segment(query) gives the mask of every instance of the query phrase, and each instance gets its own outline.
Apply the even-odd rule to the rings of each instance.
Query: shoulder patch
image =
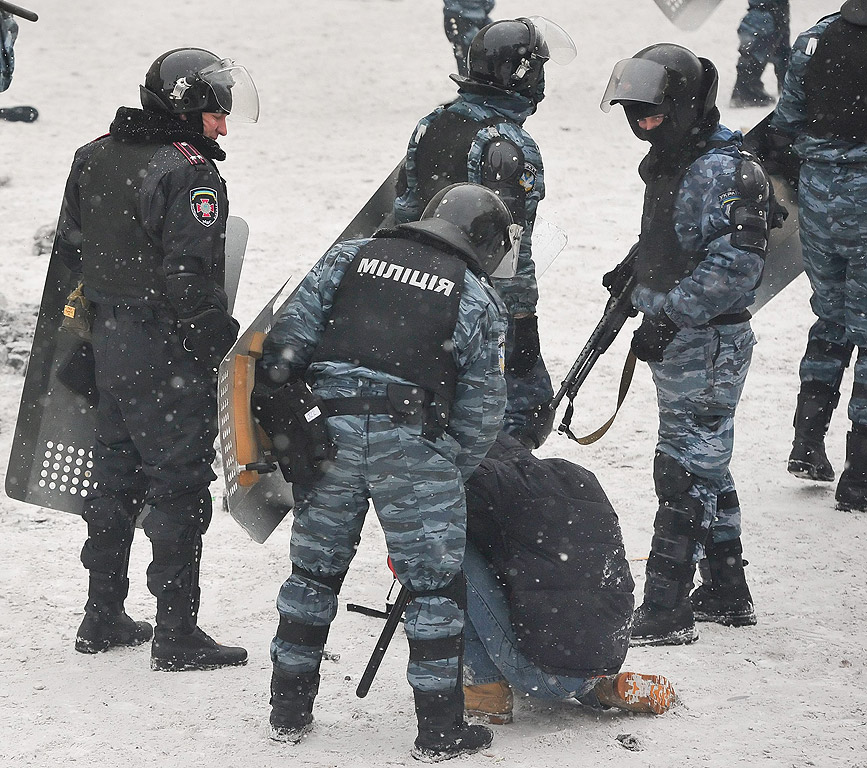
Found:
[[[520,186],[528,193],[532,191],[536,185],[537,175],[537,171],[535,167],[527,161],[524,165],[524,170],[519,180]]]
[[[183,155],[191,165],[199,165],[204,164],[207,162],[205,157],[198,152],[192,145],[187,142],[180,141],[174,143],[175,148]]]
[[[210,227],[218,218],[218,210],[217,195],[215,189],[204,187],[194,189],[190,191],[190,202],[193,215],[199,223],[206,227]]]
[[[808,56],[812,56],[816,49],[818,44],[818,38],[812,36],[807,42],[805,49],[805,54]]]
[[[728,217],[732,204],[742,199],[741,194],[736,190],[729,190],[719,196],[719,203],[725,215]]]

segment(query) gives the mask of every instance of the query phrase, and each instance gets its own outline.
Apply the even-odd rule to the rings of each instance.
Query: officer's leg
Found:
[[[834,173],[805,163],[799,187],[800,234],[805,270],[812,287],[811,308],[818,319],[810,330],[805,354],[800,363],[800,388],[794,420],[795,434],[787,471],[797,476],[816,481],[833,482],[834,471],[826,456],[824,441],[834,409],[839,401],[842,378],[851,358],[853,344],[846,331],[847,261],[828,229],[830,197],[829,191],[834,182]]]
[[[118,645],[137,645],[150,639],[153,629],[145,622],[135,622],[124,613],[124,601],[128,593],[129,582],[127,572],[136,518],[142,509],[148,481],[140,471],[140,458],[133,444],[111,391],[113,379],[124,375],[124,371],[116,367],[112,355],[116,329],[113,317],[102,309],[94,328],[93,340],[97,382],[101,395],[96,413],[97,441],[93,449],[92,490],[83,507],[83,517],[88,527],[88,537],[81,551],[81,562],[89,572],[89,588],[84,619],[77,632],[75,646],[79,652],[94,653]]]
[[[737,64],[737,77],[732,96],[731,105],[735,107],[766,106],[773,103],[773,98],[766,92],[762,83],[762,75],[771,55],[775,32],[775,20],[771,0],[750,0],[748,9],[737,30],[739,41],[739,58]]]
[[[660,503],[648,562],[644,604],[638,609],[633,629],[633,644],[672,644],[693,642],[697,637],[689,595],[696,562],[710,525],[716,514],[717,497],[726,477],[733,447],[734,415],[745,381],[755,339],[748,324],[715,328],[701,328],[682,331],[671,345],[663,362],[650,365],[657,389],[660,417],[659,439],[654,467],[654,479]]]
[[[848,408],[851,430],[847,437],[846,467],[841,475],[836,494],[838,509],[867,511],[867,215],[862,202],[867,189],[867,173],[842,167],[829,190],[830,203],[827,215],[833,226],[829,234],[836,250],[846,261],[845,303],[845,319],[847,339],[859,348],[854,368],[854,384]]]
[[[210,523],[213,503],[207,486],[216,477],[211,467],[215,455],[213,444],[217,434],[215,388],[211,375],[183,349],[170,322],[131,320],[117,322],[127,343],[119,346],[116,355],[125,369],[136,371],[112,388],[128,429],[142,460],[142,470],[148,478],[149,488],[146,502],[152,507],[142,526],[152,543],[153,559],[148,569],[148,588],[157,599],[157,618],[151,660],[152,668],[161,670],[210,669],[247,662],[244,649],[220,646],[198,628],[199,574],[203,535]]]
[[[775,30],[774,47],[771,54],[771,61],[774,67],[778,88],[778,93],[782,93],[789,58],[791,54],[790,21],[790,15],[789,0],[775,0],[774,6],[772,10]]]
[[[532,450],[542,445],[551,432],[556,414],[548,408],[554,394],[550,378],[541,354],[533,368],[526,376],[519,377],[507,371],[505,375],[507,387],[507,403],[503,430]]]
[[[741,529],[741,513],[737,493],[731,475],[726,474],[717,497],[716,513],[704,546],[704,555],[698,565],[703,583],[690,595],[696,621],[710,621],[732,626],[742,626],[756,624],[756,616],[751,595],[745,579],[744,566],[748,563],[742,558]]]
[[[294,515],[291,544],[292,574],[281,587],[277,602],[280,619],[276,634],[271,643],[272,674],[270,727],[272,740],[294,743],[299,741],[312,725],[312,710],[320,679],[319,668],[330,625],[336,615],[340,588],[359,541],[368,505],[365,475],[365,417],[343,416],[328,420],[338,447],[336,459],[322,478],[311,488],[294,487],[297,499]]]
[[[464,699],[461,679],[464,611],[466,604],[466,589],[462,566],[466,537],[466,505],[461,477],[451,457],[437,451],[437,445],[420,439],[420,426],[396,427],[380,417],[370,419],[370,454],[368,479],[374,503],[397,579],[413,593],[405,613],[405,629],[410,649],[407,677],[414,692],[419,731],[412,754],[423,759],[441,759],[485,748],[493,737],[484,726],[469,726],[463,721]],[[439,441],[444,452],[446,441]]]

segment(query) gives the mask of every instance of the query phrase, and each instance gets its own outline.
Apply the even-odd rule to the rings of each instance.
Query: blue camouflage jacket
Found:
[[[484,21],[494,6],[496,0],[444,0],[444,12],[454,13],[464,18],[480,21]]]
[[[688,277],[682,280],[666,294],[642,285],[637,286],[632,295],[633,307],[646,314],[656,317],[663,310],[680,328],[704,325],[719,315],[740,312],[752,304],[755,298],[755,288],[762,271],[763,259],[757,254],[733,246],[731,242],[729,213],[733,204],[742,199],[736,183],[736,171],[741,159],[738,149],[742,140],[742,135],[719,124],[709,141],[734,141],[734,144],[712,149],[693,162],[682,179],[675,207],[674,226],[680,244],[686,250],[705,253],[705,257]]]
[[[501,116],[504,121],[480,129],[467,152],[468,182],[482,184],[482,160],[488,143],[503,138],[513,143],[524,152],[525,170],[520,182],[526,193],[525,204],[526,224],[520,250],[516,277],[492,280],[510,315],[535,313],[538,297],[535,267],[532,257],[532,235],[538,202],[545,197],[544,173],[541,156],[537,144],[522,125],[537,107],[532,101],[516,94],[489,95],[485,96],[465,92],[459,89],[458,100],[442,106],[420,120],[409,142],[406,157],[406,175],[408,188],[405,193],[397,198],[394,205],[394,215],[398,223],[417,221],[423,210],[417,191],[418,180],[415,156],[419,140],[430,123],[445,109],[480,122]]]
[[[806,68],[818,39],[829,25],[840,17],[840,13],[834,13],[822,19],[815,25],[798,36],[793,46],[782,94],[773,116],[771,126],[779,132],[793,139],[793,149],[805,161],[840,164],[867,163],[867,145],[833,138],[820,138],[811,136],[807,133],[808,121],[806,99],[803,84]]]
[[[453,348],[458,374],[455,398],[452,404],[445,440],[453,442],[449,451],[465,480],[469,477],[484,457],[502,425],[506,396],[503,368],[506,325],[503,306],[495,291],[467,270],[453,338]],[[283,368],[304,376],[313,389],[322,397],[372,396],[384,394],[388,383],[413,383],[391,375],[347,362],[310,362],[325,329],[338,286],[360,249],[369,239],[339,242],[325,254],[301,282],[293,298],[276,321],[265,346],[262,363],[266,369]]]

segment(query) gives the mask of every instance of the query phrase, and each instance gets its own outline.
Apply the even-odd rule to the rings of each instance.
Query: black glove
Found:
[[[216,369],[237,338],[239,331],[239,324],[234,318],[223,310],[216,307],[209,307],[204,311],[191,316],[178,318],[178,327],[185,349],[210,369]]]
[[[631,344],[631,350],[638,359],[648,362],[659,362],[663,360],[664,351],[674,338],[679,330],[678,326],[663,312],[659,317],[653,318],[646,316],[634,334]]]
[[[617,296],[621,294],[634,273],[634,260],[627,257],[624,261],[620,262],[615,268],[603,275],[602,284],[609,292],[613,296]]]
[[[524,377],[530,373],[540,356],[540,342],[538,332],[538,324],[536,315],[527,316],[513,319],[513,339],[512,348],[506,363],[506,368],[508,372],[517,377]]]

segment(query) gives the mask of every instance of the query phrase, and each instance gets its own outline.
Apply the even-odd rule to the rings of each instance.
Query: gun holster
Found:
[[[321,399],[302,381],[297,380],[285,384],[276,390],[254,389],[251,396],[251,407],[254,417],[272,441],[274,456],[286,481],[291,483],[310,484],[319,479],[336,455],[336,449],[330,437],[326,421],[328,414]]]

